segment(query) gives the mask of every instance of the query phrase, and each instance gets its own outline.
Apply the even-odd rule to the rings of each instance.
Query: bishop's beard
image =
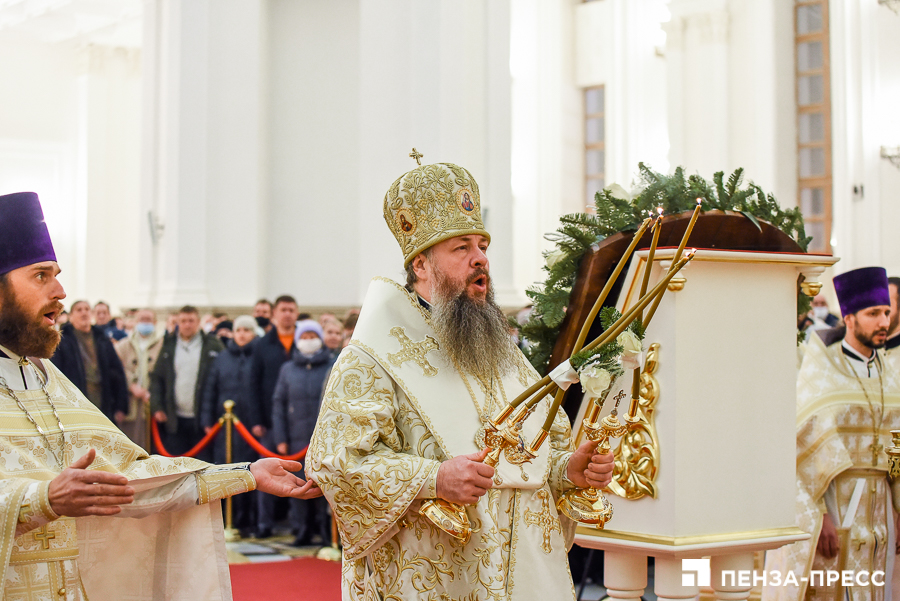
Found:
[[[465,372],[483,378],[489,378],[496,373],[501,377],[516,367],[515,347],[511,339],[507,319],[494,300],[493,287],[487,269],[478,269],[464,284],[456,283],[438,269],[434,271],[435,278],[432,288],[432,325],[442,350],[455,365]],[[484,302],[470,298],[466,291],[467,286],[482,275],[487,279],[487,294]]]
[[[59,344],[61,336],[57,330],[43,322],[43,314],[55,311],[59,314],[63,308],[62,304],[58,301],[54,301],[41,309],[36,316],[29,316],[25,308],[21,305],[12,288],[8,283],[1,283],[0,291],[0,343],[16,353],[24,357],[50,358]]]

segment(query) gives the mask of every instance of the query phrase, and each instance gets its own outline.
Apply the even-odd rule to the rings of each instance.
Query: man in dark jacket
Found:
[[[202,392],[213,361],[223,348],[221,343],[213,334],[206,334],[200,330],[200,319],[198,310],[191,306],[185,306],[178,313],[178,334],[166,339],[151,376],[151,409],[157,422],[165,424],[163,443],[170,454],[179,455],[188,451],[204,436],[200,421],[200,405]],[[197,458],[209,461],[213,455],[208,447],[198,454]]]
[[[277,298],[274,304],[272,315],[273,328],[259,340],[253,353],[250,380],[251,390],[261,414],[260,427],[254,430],[255,435],[262,438],[262,444],[273,451],[276,442],[272,436],[272,399],[281,366],[290,359],[294,348],[294,335],[298,312],[296,300],[292,296],[284,295]],[[274,520],[274,509],[275,497],[268,495],[259,495],[258,537],[263,538],[270,536]]]
[[[91,325],[91,309],[88,301],[77,301],[71,306],[70,321],[61,327],[62,339],[51,360],[107,417],[118,422],[123,419],[128,409],[128,392],[124,370],[120,360],[111,341],[99,327]]]
[[[273,433],[278,453],[284,455],[297,453],[309,445],[316,423],[325,382],[334,362],[331,350],[323,344],[323,328],[313,319],[297,322],[295,337],[295,348],[292,360],[282,365],[273,396]],[[291,500],[291,522],[296,534],[293,546],[303,546],[314,543],[326,544],[330,537],[330,523],[327,512],[327,501],[322,498],[313,500]]]

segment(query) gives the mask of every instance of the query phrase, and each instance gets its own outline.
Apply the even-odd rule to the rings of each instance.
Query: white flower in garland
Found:
[[[594,363],[583,367],[579,374],[579,378],[584,391],[593,397],[600,397],[609,387],[612,381],[612,376],[609,371]]]
[[[617,343],[622,346],[624,350],[621,356],[622,367],[625,369],[637,369],[641,367],[643,362],[643,347],[641,339],[630,330],[624,330],[617,338]]]
[[[606,189],[610,194],[614,198],[625,201],[630,202],[638,195],[634,194],[624,189],[621,185],[614,183],[606,187]]]
[[[547,253],[546,256],[547,267],[551,269],[566,257],[566,253],[562,249],[557,249]]]

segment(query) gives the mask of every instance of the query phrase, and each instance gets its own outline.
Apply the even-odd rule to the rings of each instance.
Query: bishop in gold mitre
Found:
[[[833,278],[846,329],[844,338],[826,346],[818,335],[810,336],[798,376],[797,391],[797,525],[812,537],[767,553],[765,569],[795,576],[781,585],[764,588],[763,601],[845,601],[883,601],[900,594],[896,586],[898,549],[897,512],[900,508],[897,485],[888,479],[888,456],[882,451],[891,441],[890,429],[900,429],[900,376],[895,365],[885,359],[884,349],[890,318],[887,271],[880,267],[867,267],[850,271]],[[822,579],[820,575],[849,571],[854,585],[845,587],[841,579]]]
[[[316,486],[289,473],[301,469],[299,463],[265,458],[254,463],[214,466],[195,459],[150,456],[117,429],[49,360],[61,338],[53,326],[66,296],[58,277],[60,270],[38,198],[33,192],[0,196],[0,520],[0,556],[5,576],[0,582],[0,598],[21,601],[192,599],[198,601],[231,600],[231,585],[225,555],[220,499],[256,489],[283,496],[308,498],[322,494]]]
[[[399,243],[406,272],[405,283],[377,277],[370,285],[351,341],[338,358],[326,387],[318,422],[308,453],[307,474],[319,484],[333,509],[343,545],[342,591],[344,600],[558,600],[576,597],[566,557],[575,525],[558,514],[554,505],[559,494],[576,486],[606,486],[612,478],[612,455],[595,455],[595,442],[575,449],[568,418],[559,410],[549,439],[532,462],[514,466],[502,458],[496,469],[482,463],[487,452],[480,434],[487,418],[539,378],[511,340],[506,318],[494,300],[488,257],[490,237],[483,224],[479,188],[470,171],[451,163],[421,165],[394,181],[384,199],[384,219]],[[473,528],[467,542],[439,528],[419,510],[435,498],[462,505]],[[549,412],[550,399],[544,399],[524,426],[522,440],[532,440]],[[414,150],[411,156],[418,161],[423,156]]]

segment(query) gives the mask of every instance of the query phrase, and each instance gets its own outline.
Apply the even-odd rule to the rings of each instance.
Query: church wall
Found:
[[[314,0],[274,0],[269,3],[269,39],[268,150],[269,207],[265,220],[264,293],[270,297],[285,293],[293,294],[304,305],[351,305],[360,301],[359,274],[360,254],[364,252],[359,240],[359,169],[360,103],[371,100],[360,95],[360,8],[357,0],[342,0],[325,3]],[[363,201],[380,207],[379,185],[363,196]],[[380,228],[379,222],[369,222],[366,227]]]
[[[873,125],[874,145],[881,146],[895,147],[900,146],[900,111],[896,102],[900,95],[900,63],[896,59],[900,54],[900,15],[892,13],[885,7],[880,7],[875,20],[874,37],[877,45],[878,67],[878,78],[872,95],[875,106],[875,116]],[[881,209],[881,218],[878,223],[881,230],[880,264],[885,266],[890,276],[900,276],[900,237],[897,232],[900,221],[900,168],[879,156],[873,158],[877,163],[876,176],[878,180]]]
[[[669,79],[669,127],[672,143],[670,154],[671,166],[684,165],[688,173],[698,173],[709,180],[719,170],[729,173],[739,166],[745,168],[745,176],[776,196],[783,207],[796,206],[796,141],[793,56],[793,18],[791,5],[774,0],[675,0],[670,5],[672,20],[665,25],[668,36],[666,50]]]
[[[134,294],[138,281],[138,249],[134,242],[144,222],[139,214],[140,122],[141,85],[140,50],[97,46],[88,46],[80,51],[80,66],[78,78],[78,144],[79,178],[77,192],[84,214],[75,219],[79,235],[83,236],[83,248],[77,255],[76,263],[83,272],[75,289],[94,301],[103,300],[115,306],[129,306],[138,300]]]
[[[207,276],[210,301],[221,306],[252,305],[263,292],[267,270],[265,222],[267,173],[266,168],[268,131],[266,126],[267,66],[269,55],[267,46],[268,14],[265,0],[246,1],[218,0],[214,10],[209,11],[208,67],[209,89],[206,118],[208,122],[206,195],[208,206],[205,227],[207,250]]]
[[[77,285],[80,270],[76,260],[79,242],[84,244],[75,227],[76,201],[74,190],[76,161],[75,152],[77,87],[76,82],[77,61],[75,54],[68,49],[16,38],[7,32],[0,39],[0,77],[9,93],[0,95],[0,194],[29,190],[37,192],[40,196],[57,255],[66,272],[63,276],[63,282],[70,294],[84,293]]]
[[[516,228],[512,216],[524,209],[512,201],[510,190],[510,132],[509,20],[507,3],[482,0],[423,2],[399,0],[360,3],[359,155],[357,221],[359,243],[357,289],[360,301],[373,275],[402,278],[402,258],[395,241],[383,221],[382,210],[384,196],[392,182],[416,165],[408,155],[413,146],[424,154],[423,163],[452,162],[468,168],[479,184],[488,229],[492,232],[491,258],[499,302],[506,304],[522,302],[523,292],[513,285],[511,264],[517,259],[513,241],[523,232]]]
[[[880,4],[831,0],[830,12],[832,68],[833,193],[834,254],[843,258],[835,267],[836,274],[867,265],[882,265],[893,275],[900,275],[900,244],[893,227],[900,215],[896,205],[900,186],[900,171],[880,156],[880,147],[900,145],[900,124],[894,100],[900,87],[900,73],[895,58],[900,50],[900,16]]]
[[[125,302],[137,281],[138,250],[132,242],[138,226],[136,207],[139,176],[140,54],[138,50],[86,44],[40,42],[6,30],[0,38],[0,76],[12,92],[0,98],[0,194],[28,189],[39,193],[63,273],[61,278],[68,294],[67,304],[80,297],[94,302],[104,297],[114,304]]]

